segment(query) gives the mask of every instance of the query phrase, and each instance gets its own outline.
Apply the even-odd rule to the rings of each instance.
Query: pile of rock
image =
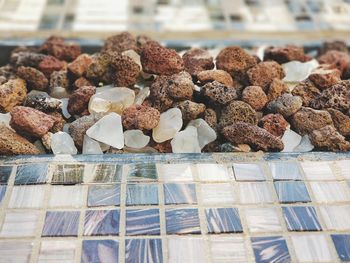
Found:
[[[267,47],[262,57],[236,46],[225,47],[214,57],[210,49],[194,48],[178,53],[145,36],[134,37],[126,32],[108,38],[100,52],[93,54],[82,54],[79,46],[56,36],[48,38],[39,48],[21,47],[12,51],[9,64],[0,68],[0,154],[25,154],[56,153],[75,154],[79,152],[90,154],[134,152],[158,152],[191,153],[223,151],[309,151],[313,150],[350,151],[350,56],[343,42],[325,43],[320,49],[316,58],[309,57],[302,48],[294,46]]]

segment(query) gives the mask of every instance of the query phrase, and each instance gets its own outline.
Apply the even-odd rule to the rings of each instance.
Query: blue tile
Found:
[[[288,230],[293,231],[321,231],[322,229],[317,216],[316,211],[314,207],[283,207],[283,212],[284,216],[287,226]]]
[[[275,188],[280,202],[283,203],[287,203],[306,202],[311,202],[311,200],[304,182],[298,181],[276,181],[275,183],[274,181]]]
[[[269,166],[271,170],[272,176],[274,180],[302,180],[302,175],[298,165],[297,162],[287,162],[279,161],[277,162],[271,162],[270,161]]]
[[[12,171],[12,166],[0,166],[0,184],[7,184]]]
[[[166,214],[166,230],[167,234],[200,234],[201,232],[200,227],[200,223],[197,209],[166,209],[165,216]]]
[[[129,184],[127,185],[126,196],[126,204],[129,205],[154,205],[158,204],[158,186],[154,184]]]
[[[350,261],[350,235],[348,234],[333,234],[335,235],[331,235],[332,239],[338,255],[341,261]]]
[[[6,192],[6,185],[0,185],[0,205],[1,203],[3,198]]]
[[[42,237],[65,236],[77,236],[78,232],[79,220],[80,211],[47,211],[46,214],[44,226],[42,233]]]
[[[236,181],[265,181],[266,179],[262,168],[259,164],[253,163],[235,163],[233,166],[234,173]]]
[[[208,233],[232,233],[243,232],[242,226],[241,223],[238,212],[239,211],[235,208],[211,208],[205,210],[206,218],[207,219]]]
[[[89,186],[88,197],[88,206],[90,207],[105,206],[116,206],[120,205],[120,185],[95,185]]]
[[[141,181],[148,181],[150,180],[155,181],[159,178],[158,177],[156,166],[154,163],[139,163],[135,164],[130,164],[129,167],[128,180]]]
[[[42,184],[47,182],[48,166],[47,164],[26,164],[24,165],[20,165],[17,167],[17,171],[15,179],[15,185],[34,184]]]
[[[84,240],[83,243],[82,250],[81,263],[99,263],[114,262],[118,262],[119,258],[119,244],[117,241],[111,240]]]
[[[160,224],[159,209],[127,209],[126,212],[126,235],[134,236],[139,235],[160,235]]]
[[[280,236],[272,236],[268,237],[252,237],[251,240],[255,258],[256,263],[268,263],[272,262],[277,263],[286,263],[291,262],[291,258],[289,252],[286,242],[284,238]]]
[[[122,165],[102,164],[97,164],[94,168],[93,174],[92,183],[112,183],[119,182],[121,181],[122,173]]]
[[[164,184],[164,190],[165,204],[197,204],[197,198],[196,193],[195,184],[183,184],[167,183],[169,184]]]
[[[79,184],[83,182],[84,169],[84,165],[80,164],[65,164],[61,165],[61,164],[56,166],[54,171],[53,174],[52,180],[52,184],[62,184],[66,185],[75,184]]]
[[[163,263],[162,250],[162,243],[161,239],[127,239],[125,246],[125,263]]]
[[[120,215],[119,210],[90,210],[86,212],[85,216],[84,229],[84,235],[89,236],[115,235],[119,235],[119,223]]]

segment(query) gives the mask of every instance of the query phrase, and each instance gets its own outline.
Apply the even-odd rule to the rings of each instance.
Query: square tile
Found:
[[[245,208],[244,211],[245,216],[247,225],[249,230],[251,233],[270,232],[281,232],[282,230],[281,224],[277,213],[276,208]]]
[[[274,199],[270,190],[267,183],[265,182],[241,182],[240,184],[239,182],[239,187],[240,195],[239,193],[241,203],[247,204],[250,203],[256,203],[254,204],[263,203],[270,203],[274,202]]]
[[[126,235],[132,236],[143,235],[160,235],[160,224],[159,209],[127,209],[126,212]]]
[[[182,164],[157,164],[157,168],[158,172],[166,183],[167,182],[193,181],[193,176],[191,166],[191,164],[184,164],[180,163]]]
[[[58,166],[57,164],[53,173],[52,182],[52,184],[62,184],[66,185],[75,184],[79,184],[83,182],[84,169],[84,165],[80,164],[59,164]]]
[[[155,184],[129,184],[127,185],[126,196],[126,205],[154,205],[158,204],[158,186]]]
[[[220,164],[197,164],[196,166],[198,174],[198,177],[200,181],[228,181],[230,180],[230,176],[227,169],[226,165]]]
[[[0,237],[12,237],[10,238],[19,237],[34,237],[39,219],[39,215],[38,212],[29,211],[21,212],[6,212],[4,220],[0,233]]]
[[[320,212],[327,229],[329,230],[333,230],[340,231],[350,230],[350,205],[341,205],[337,206],[321,206],[320,208]]]
[[[274,180],[302,180],[302,175],[299,167],[297,162],[291,162],[279,161],[277,162],[269,162],[269,166]]]
[[[91,263],[118,262],[119,260],[119,245],[118,241],[112,240],[84,240],[83,243],[82,248],[81,263]]]
[[[210,250],[211,254],[212,262],[219,263],[232,263],[230,262],[243,263],[248,262],[247,256],[247,252],[245,246],[245,242],[243,237],[229,236],[210,236]]]
[[[93,236],[114,235],[119,235],[119,226],[120,214],[119,210],[89,210],[85,212],[84,231],[84,236]]]
[[[128,180],[135,181],[157,181],[158,177],[156,166],[154,163],[138,163],[136,164],[132,164],[128,165]]]
[[[42,208],[43,206],[44,201],[45,189],[46,189],[44,185],[24,185],[22,186],[15,186],[13,187],[9,203],[9,208]]]
[[[0,184],[7,184],[10,176],[12,172],[12,166],[0,166]]]
[[[0,262],[7,263],[28,263],[30,262],[30,258],[33,246],[33,243],[29,241],[24,242],[16,240],[17,241],[0,241]]]
[[[333,182],[310,182],[310,186],[313,192],[316,201],[320,203],[344,202],[349,202],[350,200],[347,187],[344,183],[332,181]]]
[[[62,207],[71,207],[78,208],[83,206],[84,204],[84,194],[83,187],[80,185],[53,185],[51,188],[51,192],[49,202],[49,207],[51,208]]]
[[[35,184],[43,184],[47,182],[48,178],[48,164],[23,164],[25,165],[20,165],[17,167],[17,171],[14,184],[16,185]]]
[[[234,163],[233,166],[234,174],[236,181],[265,181],[266,179],[262,168],[260,164],[254,163]]]
[[[335,180],[335,177],[329,165],[331,163],[327,162],[318,162],[320,161],[315,162],[309,161],[305,161],[307,162],[301,162],[302,168],[304,171],[305,175],[308,180]]]
[[[289,252],[286,241],[282,236],[269,236],[265,237],[252,237],[251,240],[255,258],[255,262],[259,263],[282,262],[291,262],[291,258]]]
[[[337,252],[338,256],[341,261],[350,261],[350,235],[348,234],[334,234],[332,235],[331,235],[333,242]]]
[[[201,192],[202,200],[204,205],[225,204],[232,204],[235,202],[235,198],[233,192],[233,187],[231,184],[227,183],[218,183],[216,184],[201,184]]]
[[[166,205],[173,204],[197,204],[197,200],[195,184],[186,184],[166,183],[168,184],[164,184],[164,193],[165,203]]]
[[[304,182],[300,181],[275,181],[274,184],[279,200],[280,203],[287,203],[306,202],[311,202],[311,200]]]
[[[166,230],[167,234],[200,234],[201,232],[200,227],[200,223],[197,209],[187,208],[183,209],[166,209],[165,213],[166,221]]]
[[[342,177],[343,178],[347,180],[349,180],[350,178],[350,160],[342,160],[340,161],[336,161],[336,165],[340,170]]]
[[[301,262],[333,262],[334,260],[327,241],[325,235],[311,234],[305,234],[303,235],[292,235],[291,238],[295,253],[298,261]]]
[[[159,263],[163,263],[162,248],[162,243],[161,239],[127,239],[125,246],[125,263],[142,263],[146,262]]]
[[[202,238],[192,237],[184,237],[175,236],[171,237],[168,237],[168,262],[171,263],[207,263],[208,261],[206,257],[205,253],[202,252],[206,250],[205,242]]]
[[[7,186],[5,185],[0,185],[0,205],[2,203],[2,199],[4,198],[6,192]]]
[[[321,231],[322,229],[317,216],[316,211],[314,207],[283,207],[283,212],[285,221],[287,225],[288,230],[291,231]]]
[[[95,185],[89,186],[88,195],[88,206],[90,207],[107,206],[119,206],[120,204],[120,185],[114,184],[112,185]]]
[[[42,237],[67,236],[77,236],[78,232],[79,221],[80,211],[47,211],[46,214],[45,221],[42,233]]]
[[[243,232],[243,230],[237,208],[211,208],[209,209],[205,209],[206,220],[207,220],[208,233],[217,233],[215,234],[224,233],[238,233]]]
[[[87,183],[113,183],[120,182],[122,177],[123,169],[122,170],[122,165],[106,164],[86,164],[84,170],[84,182]]]
[[[77,243],[74,241],[46,241],[46,240],[41,242],[38,261],[39,263],[41,262],[45,263],[46,262],[60,262],[71,263],[75,262],[75,256],[77,247]]]

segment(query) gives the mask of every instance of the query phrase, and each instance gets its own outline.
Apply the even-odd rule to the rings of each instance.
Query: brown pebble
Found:
[[[122,32],[122,33],[108,37],[106,40],[102,49],[102,52],[111,51],[121,53],[128,50],[133,50],[139,53],[140,51],[136,41],[135,37],[128,32]]]
[[[63,62],[52,56],[48,56],[43,59],[38,66],[38,68],[48,79],[54,71],[60,71],[65,65]]]
[[[73,61],[68,65],[68,70],[74,74],[75,76],[79,77],[84,76],[89,66],[92,62],[92,59],[90,55],[86,54],[81,54]]]
[[[26,84],[24,80],[18,78],[16,79],[11,79],[5,83],[1,85],[0,86],[0,112],[7,113],[5,112],[10,112],[15,106],[20,105],[25,101],[27,93],[26,86]]]
[[[183,120],[188,121],[196,119],[202,114],[203,114],[206,108],[206,107],[203,103],[199,103],[193,102],[189,100],[185,100],[174,104],[174,107],[176,107],[180,109],[182,113],[182,116]]]
[[[215,130],[217,129],[217,125],[218,121],[216,111],[210,108],[207,108],[204,113],[203,119],[207,122],[209,126]]]
[[[187,51],[186,51],[182,57],[184,64],[185,70],[193,76],[195,76],[202,71],[206,70],[210,70],[214,68],[214,65],[213,58],[208,51],[201,48],[193,48]]]
[[[55,36],[51,36],[53,37],[48,38],[43,44],[40,49],[43,53],[50,55],[60,60],[68,61],[68,62],[72,61],[78,57],[80,55],[81,51],[80,46],[74,43],[65,43],[64,39],[61,37]]]
[[[350,134],[350,117],[335,109],[330,108],[326,110],[331,114],[331,115],[334,125],[338,131],[338,132],[344,136],[349,136]]]
[[[287,84],[285,84],[282,80],[275,78],[271,83],[268,89],[267,94],[268,101],[272,101],[279,97],[280,96],[285,93],[289,93],[289,89]]]
[[[77,89],[70,95],[67,108],[68,112],[72,115],[79,115],[81,114],[88,109],[88,105],[91,97],[92,96],[96,93],[96,87],[92,86],[84,86]]]
[[[300,82],[297,85],[292,91],[292,94],[295,96],[299,96],[302,100],[303,106],[308,107],[309,107],[311,102],[321,94],[320,90],[316,88],[316,86],[311,81],[307,79],[307,80]]]
[[[202,71],[197,74],[197,78],[201,85],[203,85],[209,82],[217,81],[218,82],[228,87],[235,87],[239,85],[238,83],[234,82],[230,74],[227,72],[223,70],[205,70],[203,71]]]
[[[302,47],[300,47],[292,45],[287,45],[283,47],[270,47],[266,49],[265,50],[264,56],[264,60],[273,60],[281,64],[296,60],[296,61],[305,62],[311,59],[309,56],[305,55],[304,50]]]
[[[205,84],[202,88],[201,90],[201,94],[212,102],[216,104],[222,105],[226,105],[227,104],[238,97],[236,89],[233,87],[228,87],[216,81],[213,81],[213,82]]]
[[[243,90],[242,97],[242,101],[246,102],[247,103],[254,109],[258,111],[263,109],[267,103],[268,101],[267,97],[263,90],[260,86],[248,86]]]
[[[309,78],[315,85],[318,89],[323,90],[328,88],[340,81],[341,72],[337,69],[327,69],[319,68],[315,70],[309,75]]]
[[[312,131],[310,135],[310,139],[312,144],[314,145],[317,150],[334,151],[349,151],[350,149],[350,142],[346,141],[344,137],[339,133],[336,130],[333,126],[329,125],[320,129]]]
[[[327,64],[331,66],[331,68],[337,68],[342,74],[346,67],[350,62],[350,58],[349,54],[339,51],[335,50],[331,50],[329,51],[328,51],[317,59],[320,64]]]
[[[43,73],[36,69],[31,67],[26,67],[22,66],[17,69],[17,74],[18,76],[26,81],[27,85],[30,89],[40,90],[41,91],[45,91],[48,87],[49,80],[48,82],[48,80]]]
[[[281,114],[268,114],[264,116],[259,120],[259,126],[264,129],[266,130],[273,135],[278,137],[282,137],[287,128],[289,124],[288,123]]]
[[[150,130],[157,126],[159,122],[160,118],[160,112],[156,109],[154,108],[141,105],[132,105],[124,110],[122,116],[123,127],[126,129]]]

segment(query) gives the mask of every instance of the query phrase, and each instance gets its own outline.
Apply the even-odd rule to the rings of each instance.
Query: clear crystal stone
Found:
[[[294,152],[309,152],[313,150],[314,149],[314,145],[312,144],[308,135],[304,135],[301,140],[300,144],[296,147],[294,148]]]
[[[310,75],[313,70],[319,66],[319,63],[314,59],[307,62],[293,61],[283,64],[282,65],[286,75],[283,81],[288,82],[298,82],[304,80]]]
[[[11,118],[11,117],[10,113],[6,113],[4,114],[0,113],[0,123],[4,123],[7,127],[10,127],[9,122],[10,124]]]
[[[181,111],[177,108],[172,108],[164,112],[160,115],[160,120],[158,124],[153,130],[152,134],[154,141],[160,143],[173,138],[175,136],[176,132],[180,131],[181,128],[183,124]]]
[[[51,148],[54,154],[77,154],[77,148],[76,148],[73,140],[69,134],[65,132],[57,132],[51,136]]]
[[[208,124],[205,120],[198,118],[200,119],[193,120],[188,123],[188,126],[192,126],[196,128],[197,129],[198,137],[198,142],[201,149],[209,143],[215,141],[217,137],[216,133]]]
[[[125,145],[129,147],[139,149],[145,147],[149,143],[150,139],[150,137],[143,134],[144,133],[140,130],[128,130],[124,132],[124,137]]]
[[[296,146],[297,147],[300,143],[302,138],[300,135],[293,131],[289,129],[287,130],[286,130],[284,134],[281,138],[284,144],[284,150],[283,148],[282,152],[293,152]]]
[[[103,154],[102,149],[101,151],[100,143],[90,138],[89,136],[85,135],[84,134],[83,146],[82,153],[85,154]]]
[[[198,142],[198,135],[197,130],[198,129],[193,126],[189,126],[184,130],[176,133],[174,137],[171,141],[171,144],[173,153],[200,153],[201,149]]]

